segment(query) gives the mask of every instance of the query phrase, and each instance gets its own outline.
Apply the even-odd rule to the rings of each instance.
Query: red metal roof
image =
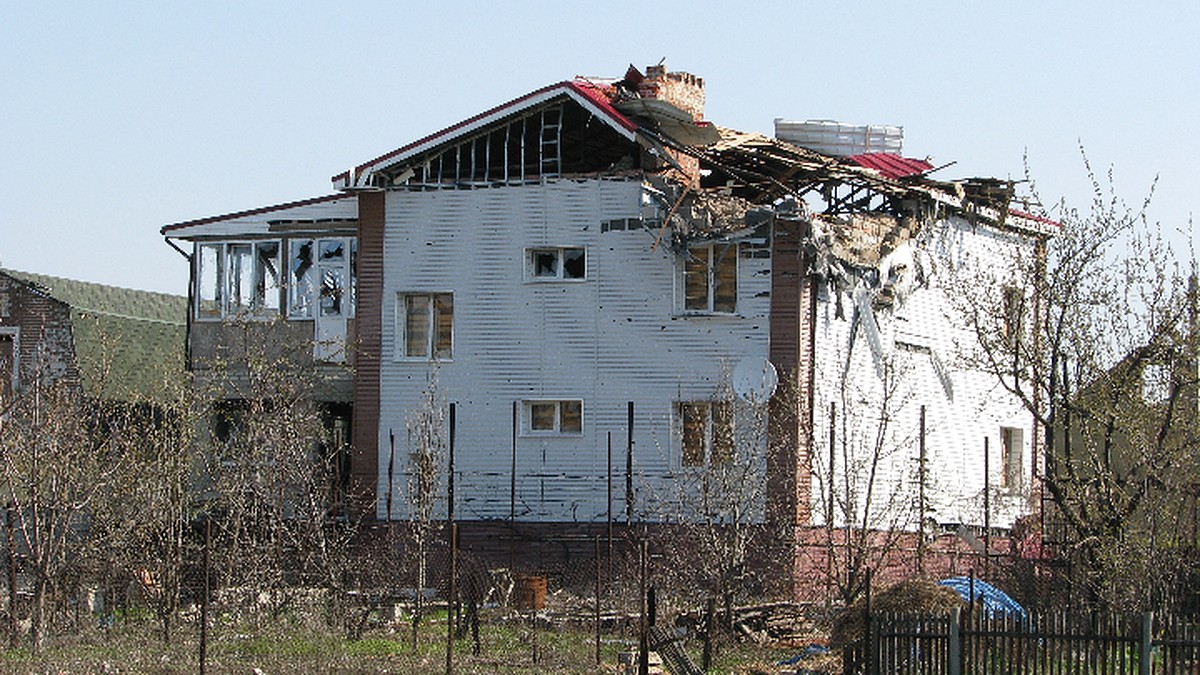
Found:
[[[1062,225],[1060,222],[1041,216],[1016,209],[1010,208],[1009,213],[1028,220],[1054,226],[1061,229]]]
[[[895,179],[924,173],[933,169],[933,165],[927,161],[903,157],[892,153],[864,153],[846,157],[847,160],[859,166],[875,170],[886,178]]]

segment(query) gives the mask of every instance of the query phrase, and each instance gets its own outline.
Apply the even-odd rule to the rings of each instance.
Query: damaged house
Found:
[[[984,374],[964,370],[959,355],[972,336],[950,316],[943,268],[969,249],[977,259],[1036,245],[1050,232],[1046,223],[1009,209],[1012,185],[996,181],[941,182],[928,177],[932,165],[889,153],[830,154],[759,134],[738,132],[703,121],[704,80],[657,66],[619,78],[575,78],[522,96],[334,176],[332,195],[166,226],[163,235],[186,243],[192,271],[189,359],[196,372],[236,347],[248,322],[269,320],[280,334],[309,341],[313,368],[337,371],[326,397],[350,429],[349,488],[361,511],[379,520],[406,519],[413,509],[408,480],[411,420],[428,399],[453,404],[453,503],[438,501],[442,517],[452,511],[465,541],[483,542],[516,529],[548,540],[563,533],[596,532],[609,523],[669,522],[686,516],[687,480],[707,467],[743,460],[756,469],[757,482],[744,496],[753,520],[770,525],[799,570],[809,532],[835,525],[907,530],[1008,525],[1029,508],[1035,463],[1032,422]]]
[[[186,297],[135,290],[0,268],[0,413],[14,397],[28,391],[38,379],[45,384],[62,381],[92,400],[157,403],[170,396],[171,386],[177,385],[184,372],[182,341],[185,335]]]

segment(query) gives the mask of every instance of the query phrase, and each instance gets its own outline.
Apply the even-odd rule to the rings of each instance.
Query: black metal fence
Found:
[[[871,673],[972,675],[1033,674],[1170,675],[1200,673],[1200,618],[1150,613],[1129,616],[1095,612],[1082,613],[1061,611],[1015,615],[957,611],[953,614],[937,617],[893,614],[880,614],[867,616],[868,629],[859,642],[845,650],[845,674]]]

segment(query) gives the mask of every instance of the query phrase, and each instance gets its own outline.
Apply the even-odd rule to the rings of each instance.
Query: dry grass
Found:
[[[910,580],[901,582],[873,595],[871,599],[871,613],[907,613],[934,616],[949,614],[956,608],[964,607],[965,603],[954,591],[927,580]],[[830,647],[842,647],[858,640],[864,633],[865,624],[866,598],[861,598],[835,618],[830,635]]]

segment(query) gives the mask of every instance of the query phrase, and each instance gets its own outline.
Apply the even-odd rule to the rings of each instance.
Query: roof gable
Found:
[[[615,141],[636,142],[637,124],[613,107],[607,85],[596,81],[578,79],[549,86],[503,104],[331,177],[335,190],[379,186],[379,174],[388,184],[415,180],[418,184],[481,183],[504,184],[542,176],[607,168],[606,164],[619,164],[626,153],[613,146]],[[581,157],[567,156],[569,143],[586,146],[589,163]]]

